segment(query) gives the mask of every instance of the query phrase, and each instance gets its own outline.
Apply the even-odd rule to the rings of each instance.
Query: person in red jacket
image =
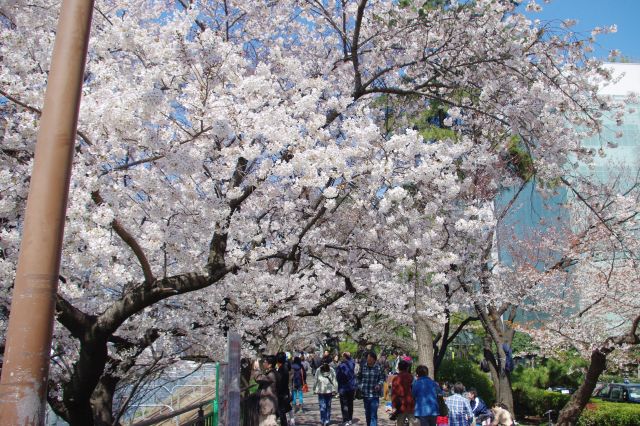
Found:
[[[393,379],[392,386],[392,405],[395,410],[397,425],[402,426],[405,424],[405,419],[407,419],[410,425],[414,420],[414,410],[415,402],[412,393],[412,389],[413,377],[409,371],[410,369],[410,364],[402,359],[398,365],[399,374]]]

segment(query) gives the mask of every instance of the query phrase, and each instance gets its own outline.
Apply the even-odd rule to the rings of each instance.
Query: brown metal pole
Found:
[[[44,425],[50,352],[64,225],[81,93],[94,0],[63,0],[61,8],[42,116],[40,121],[23,231],[12,300],[0,386],[0,425]]]

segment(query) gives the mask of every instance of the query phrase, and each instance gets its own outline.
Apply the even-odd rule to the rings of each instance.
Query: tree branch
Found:
[[[211,276],[200,275],[195,273],[190,273],[168,277],[157,280],[151,284],[145,283],[128,292],[118,301],[114,303],[101,314],[97,318],[96,327],[101,333],[108,334],[114,333],[122,323],[145,308],[159,301],[174,295],[183,294],[204,288],[222,279],[228,273],[235,269],[225,267],[217,270],[215,274]]]
[[[14,103],[19,106],[26,109],[31,112],[36,113],[39,117],[43,112],[39,109],[22,102],[15,97],[0,89],[0,94]],[[93,144],[89,138],[83,132],[76,128],[76,133],[84,140],[87,145],[91,146]]]
[[[138,260],[141,267],[142,268],[146,283],[150,284],[154,282],[155,278],[153,274],[148,260],[142,248],[135,239],[122,225],[117,219],[113,219],[111,225],[116,234],[128,245],[135,255]],[[93,191],[91,194],[93,200],[98,207],[105,202],[98,191]]]
[[[367,0],[361,0],[358,6],[356,16],[354,30],[351,47],[351,55],[354,71],[354,98],[358,98],[361,94],[362,90],[362,79],[359,67],[359,58],[358,54],[359,44],[359,40],[362,23],[364,12],[367,2]]]
[[[73,336],[81,341],[85,338],[85,334],[92,326],[95,323],[96,317],[92,315],[89,315],[76,308],[61,295],[57,292],[56,297],[56,309],[57,319]]]

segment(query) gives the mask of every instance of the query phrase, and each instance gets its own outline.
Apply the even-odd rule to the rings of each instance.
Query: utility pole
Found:
[[[64,226],[80,101],[94,0],[63,0],[61,7],[44,104],[37,140],[15,282],[13,293],[0,386],[0,425],[32,426],[44,424],[51,344]]]

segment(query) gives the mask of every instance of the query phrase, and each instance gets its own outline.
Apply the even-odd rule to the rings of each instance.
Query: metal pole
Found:
[[[228,394],[227,401],[227,409],[225,413],[226,420],[225,425],[240,425],[240,404],[241,400],[240,393],[240,374],[241,352],[241,342],[240,335],[234,331],[227,334],[228,343],[227,352],[227,361],[228,365],[227,370],[227,390]]]
[[[213,426],[219,426],[219,398],[220,394],[219,389],[220,379],[219,381],[220,375],[220,363],[216,361],[216,366],[215,393],[215,398],[213,402]]]
[[[65,216],[85,63],[94,1],[90,0],[63,0],[58,25],[42,115],[40,121],[23,231],[12,300],[0,386],[0,425],[43,425],[45,419],[46,395],[52,334]]]

